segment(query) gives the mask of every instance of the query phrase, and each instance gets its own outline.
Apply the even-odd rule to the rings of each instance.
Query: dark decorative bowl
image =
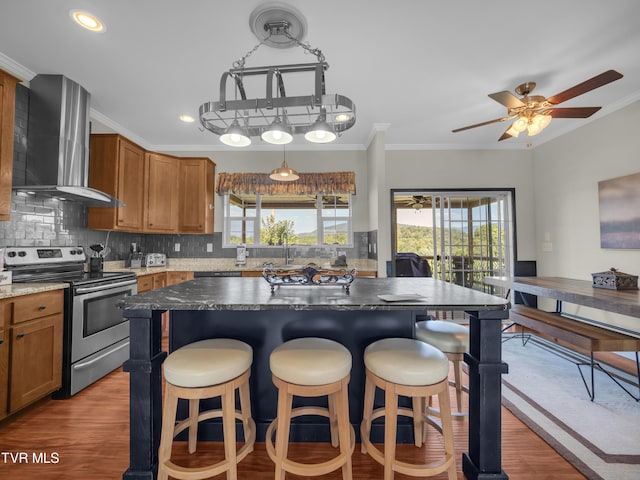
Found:
[[[608,272],[592,273],[592,286],[596,288],[600,288],[612,290],[638,290],[638,276],[631,275],[618,271],[614,268],[611,268]]]
[[[315,263],[302,266],[268,266],[263,268],[262,275],[270,286],[273,294],[276,286],[342,286],[348,293],[350,285],[357,276],[357,269],[341,269],[333,268],[329,269],[319,268]]]

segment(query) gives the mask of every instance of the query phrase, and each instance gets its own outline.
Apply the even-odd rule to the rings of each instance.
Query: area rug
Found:
[[[503,343],[503,358],[509,367],[509,373],[503,376],[503,405],[533,430],[579,470],[585,477],[595,480],[640,480],[640,404],[625,392],[603,373],[595,370],[595,400],[591,402],[575,362],[587,359],[534,336],[524,347],[520,338],[512,338]],[[622,379],[634,380],[632,376],[613,370]],[[590,378],[589,368],[583,367],[586,378]],[[638,388],[631,386],[630,391],[637,396]]]

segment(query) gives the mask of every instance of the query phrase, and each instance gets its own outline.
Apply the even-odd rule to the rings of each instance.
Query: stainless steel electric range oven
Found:
[[[131,272],[84,272],[86,257],[82,247],[7,247],[4,252],[5,269],[13,271],[13,282],[57,282],[68,283],[69,287],[65,289],[63,343],[63,367],[62,388],[53,394],[54,398],[65,398],[73,395],[121,365],[129,356],[129,324],[116,305],[125,296],[137,294],[137,276]]]

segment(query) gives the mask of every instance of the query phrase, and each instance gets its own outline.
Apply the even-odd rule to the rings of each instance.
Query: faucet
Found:
[[[283,242],[283,253],[284,257],[285,265],[290,265],[290,261],[293,260],[293,256],[291,254],[290,247],[294,246],[294,244],[289,244],[285,242],[284,244]]]

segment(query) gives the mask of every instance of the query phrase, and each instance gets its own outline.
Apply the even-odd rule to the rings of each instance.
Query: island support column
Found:
[[[467,312],[470,316],[470,350],[465,355],[465,361],[469,366],[469,451],[463,455],[463,473],[468,480],[496,480],[509,479],[501,466],[501,375],[508,372],[508,366],[501,360],[501,319],[508,317],[508,311],[474,311]]]
[[[129,310],[124,313],[130,322],[130,358],[123,365],[124,371],[130,373],[130,466],[123,474],[123,480],[152,480],[157,477],[158,459],[157,454],[160,440],[162,411],[162,380],[161,365],[166,356],[161,347],[161,319],[162,311],[140,310]]]

